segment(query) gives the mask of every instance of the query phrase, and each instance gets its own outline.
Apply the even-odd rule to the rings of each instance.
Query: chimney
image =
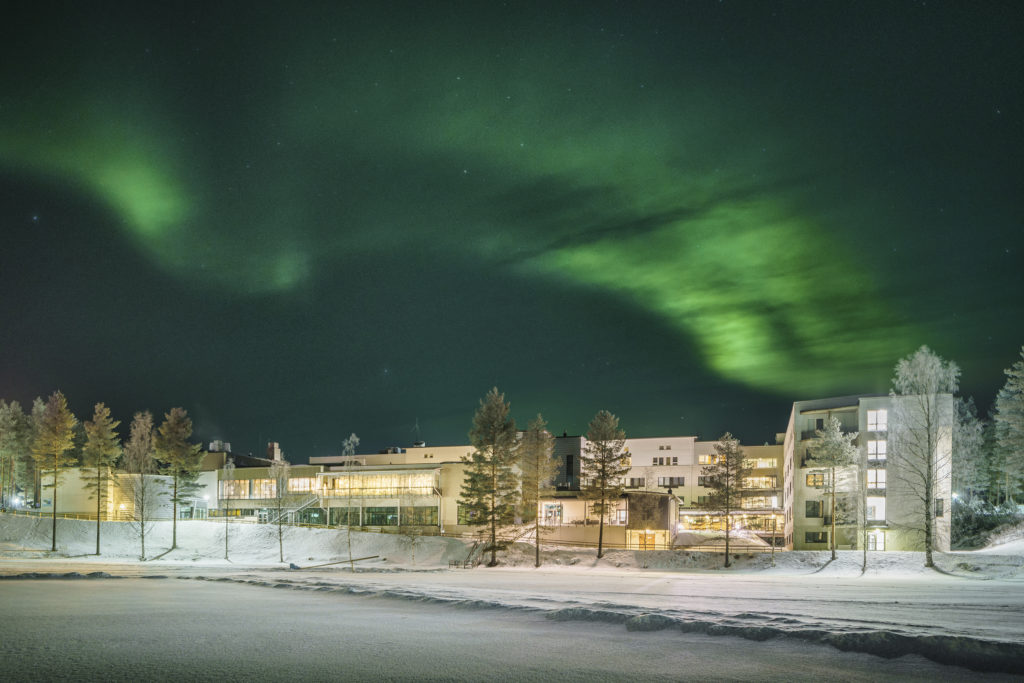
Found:
[[[283,460],[283,455],[280,446],[278,442],[268,442],[267,447],[267,459],[278,461]]]

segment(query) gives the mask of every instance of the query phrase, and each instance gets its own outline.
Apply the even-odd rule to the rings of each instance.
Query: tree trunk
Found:
[[[54,461],[53,494],[52,501],[52,532],[51,536],[52,542],[52,552],[56,552],[56,535],[57,523],[56,519],[57,509],[57,456],[55,452]]]
[[[96,556],[100,555],[100,539],[101,527],[100,523],[101,505],[101,486],[99,468],[97,468],[97,486],[96,490],[97,506],[97,517],[96,540]]]
[[[175,472],[173,481],[172,500],[172,545],[170,550],[176,549],[176,532],[177,510],[177,505],[178,501],[177,497],[178,483],[178,474]]]
[[[599,515],[599,540],[597,558],[599,559],[603,557],[603,532],[604,520],[607,510],[606,499],[602,496],[601,503],[601,511]]]
[[[832,496],[831,507],[831,536],[830,540],[831,554],[831,559],[835,560],[837,556],[836,549],[836,478],[835,467],[831,467],[831,492]]]
[[[538,511],[536,515],[535,526],[535,567],[541,567],[539,546],[540,540],[540,512]],[[539,491],[538,496],[539,498]]]
[[[730,519],[730,506],[727,501],[725,508],[725,519],[724,523],[725,529],[725,551],[724,566],[727,568],[731,566],[729,551],[730,545],[730,532],[731,528]]]

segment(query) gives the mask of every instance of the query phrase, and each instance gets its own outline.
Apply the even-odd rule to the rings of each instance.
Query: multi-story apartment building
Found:
[[[876,396],[839,397],[794,403],[785,436],[784,495],[786,546],[795,549],[826,549],[832,532],[830,485],[830,469],[815,464],[813,455],[814,441],[830,416],[838,418],[845,432],[857,432],[857,462],[852,466],[836,469],[836,547],[845,549],[860,548],[865,544],[869,550],[922,550],[924,541],[923,483],[919,473],[921,464],[901,451],[900,440],[894,436],[901,424],[915,421],[918,411],[916,397]],[[932,493],[934,504],[934,549],[948,551],[950,542],[951,500],[952,396],[942,394],[934,407],[935,449],[930,455],[936,475]]]

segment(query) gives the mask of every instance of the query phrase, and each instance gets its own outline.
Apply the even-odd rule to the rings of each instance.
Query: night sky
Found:
[[[1024,126],[1022,120],[1024,11],[1018,2],[929,2],[406,3],[328,3],[299,7],[265,3],[27,3],[0,23],[0,396],[24,403],[61,388],[81,419],[104,400],[126,424],[135,410],[184,406],[195,419],[197,438],[230,440],[237,452],[256,452],[275,439],[293,462],[338,452],[342,438],[356,431],[367,451],[391,445],[464,443],[476,402],[494,384],[504,391],[519,422],[541,410],[555,432],[582,433],[597,409],[612,410],[629,436],[696,435],[709,440],[728,428],[746,443],[763,443],[785,428],[792,400],[887,390],[895,361],[925,343],[963,367],[962,388],[986,410],[1024,341]]]

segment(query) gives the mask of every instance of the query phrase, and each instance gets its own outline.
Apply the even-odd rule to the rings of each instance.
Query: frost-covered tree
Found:
[[[34,440],[32,446],[32,454],[38,471],[52,474],[52,551],[56,551],[56,535],[58,504],[58,493],[60,478],[63,470],[73,463],[68,453],[74,448],[74,430],[77,420],[68,408],[65,396],[59,391],[55,391],[48,399],[43,410],[37,417],[34,427]]]
[[[352,537],[351,533],[352,521],[352,507],[353,501],[352,496],[351,475],[345,478],[347,482],[346,493],[346,501],[345,518],[347,545],[350,563],[350,571],[354,571],[354,564],[352,550]],[[347,438],[343,440],[341,450],[342,455],[350,458],[355,455],[355,452],[360,442],[359,437],[353,432]],[[327,522],[330,526],[329,510],[325,512],[328,516]],[[345,461],[350,465],[351,461]]]
[[[156,478],[157,464],[155,459],[153,417],[148,411],[135,413],[130,428],[129,437],[124,447],[123,468],[126,475],[120,478],[120,485],[132,504],[130,525],[140,540],[140,559],[144,561],[146,557],[146,537],[152,526],[152,521],[164,492],[162,483]]]
[[[1021,487],[1021,482],[1024,477],[1024,346],[1021,350],[1022,358],[1005,371],[1007,381],[997,396],[995,406],[996,438],[1001,454],[1004,487],[1008,501],[1015,502],[1015,495]]]
[[[103,402],[95,404],[93,420],[84,422],[86,437],[82,452],[83,475],[87,478],[85,487],[96,500],[96,555],[100,554],[101,520],[103,504],[107,502],[113,467],[121,454],[121,444],[116,429],[120,422],[111,418],[109,409]]]
[[[24,470],[24,462],[31,459],[32,428],[30,418],[25,414],[17,401],[6,402],[0,399],[0,507],[5,508],[11,504],[19,487],[25,490],[31,478],[27,482],[18,476],[20,470]]]
[[[287,511],[288,491],[288,481],[290,477],[290,464],[283,460],[274,460],[269,469],[269,476],[273,485],[273,500],[279,545],[279,561],[284,562],[283,555],[284,519]]]
[[[858,436],[858,432],[844,433],[840,419],[834,415],[829,415],[822,430],[816,430],[816,439],[811,443],[810,452],[815,466],[827,468],[830,474],[828,479],[826,493],[831,499],[831,527],[830,540],[831,558],[836,560],[836,512],[837,486],[837,473],[858,464],[858,449],[853,443]]]
[[[953,433],[952,452],[952,479],[953,492],[966,502],[986,491],[988,479],[988,464],[985,451],[984,424],[978,417],[973,397],[965,399],[958,396],[955,402],[956,420]]]
[[[228,457],[222,469],[222,475],[223,479],[221,495],[223,500],[223,505],[225,544],[225,560],[229,561],[229,524],[227,486],[227,482],[233,480],[236,467],[233,458]]]
[[[535,567],[541,566],[540,557],[540,542],[542,521],[538,507],[542,497],[552,492],[552,482],[557,472],[557,464],[553,457],[554,439],[547,429],[547,424],[539,413],[529,424],[521,439],[518,449],[518,457],[522,480],[522,508],[524,521],[534,521],[535,533]]]
[[[516,431],[515,422],[510,416],[510,406],[495,386],[481,399],[469,435],[474,451],[461,459],[466,468],[459,503],[465,510],[468,524],[488,528],[491,558],[488,566],[496,566],[497,529],[514,521],[519,482],[514,469],[515,461]]]
[[[581,460],[581,472],[584,482],[581,488],[581,497],[589,501],[592,510],[599,518],[598,558],[603,557],[603,531],[606,515],[615,510],[624,490],[623,476],[629,471],[629,454],[624,450],[625,432],[619,426],[619,419],[608,410],[600,410],[589,424],[583,456]]]
[[[723,515],[725,531],[725,555],[724,566],[728,568],[731,564],[729,551],[731,526],[731,512],[741,508],[741,498],[745,480],[750,476],[751,468],[740,446],[740,441],[727,431],[714,445],[715,454],[712,463],[703,467],[704,486],[709,490],[707,508]]]
[[[951,475],[952,428],[954,420],[952,398],[958,388],[960,369],[954,362],[945,360],[923,345],[914,353],[898,361],[895,368],[891,393],[893,410],[889,423],[891,450],[889,456],[890,488],[919,502],[918,514],[913,514],[901,525],[921,534],[924,541],[925,567],[933,567],[933,550],[935,542],[935,508],[936,492]]]
[[[179,503],[190,500],[195,491],[202,456],[200,444],[188,443],[192,433],[192,422],[184,408],[175,407],[165,414],[164,420],[155,434],[154,443],[156,458],[161,465],[163,472],[171,477],[172,525],[172,541],[171,550],[176,549],[176,526]]]

